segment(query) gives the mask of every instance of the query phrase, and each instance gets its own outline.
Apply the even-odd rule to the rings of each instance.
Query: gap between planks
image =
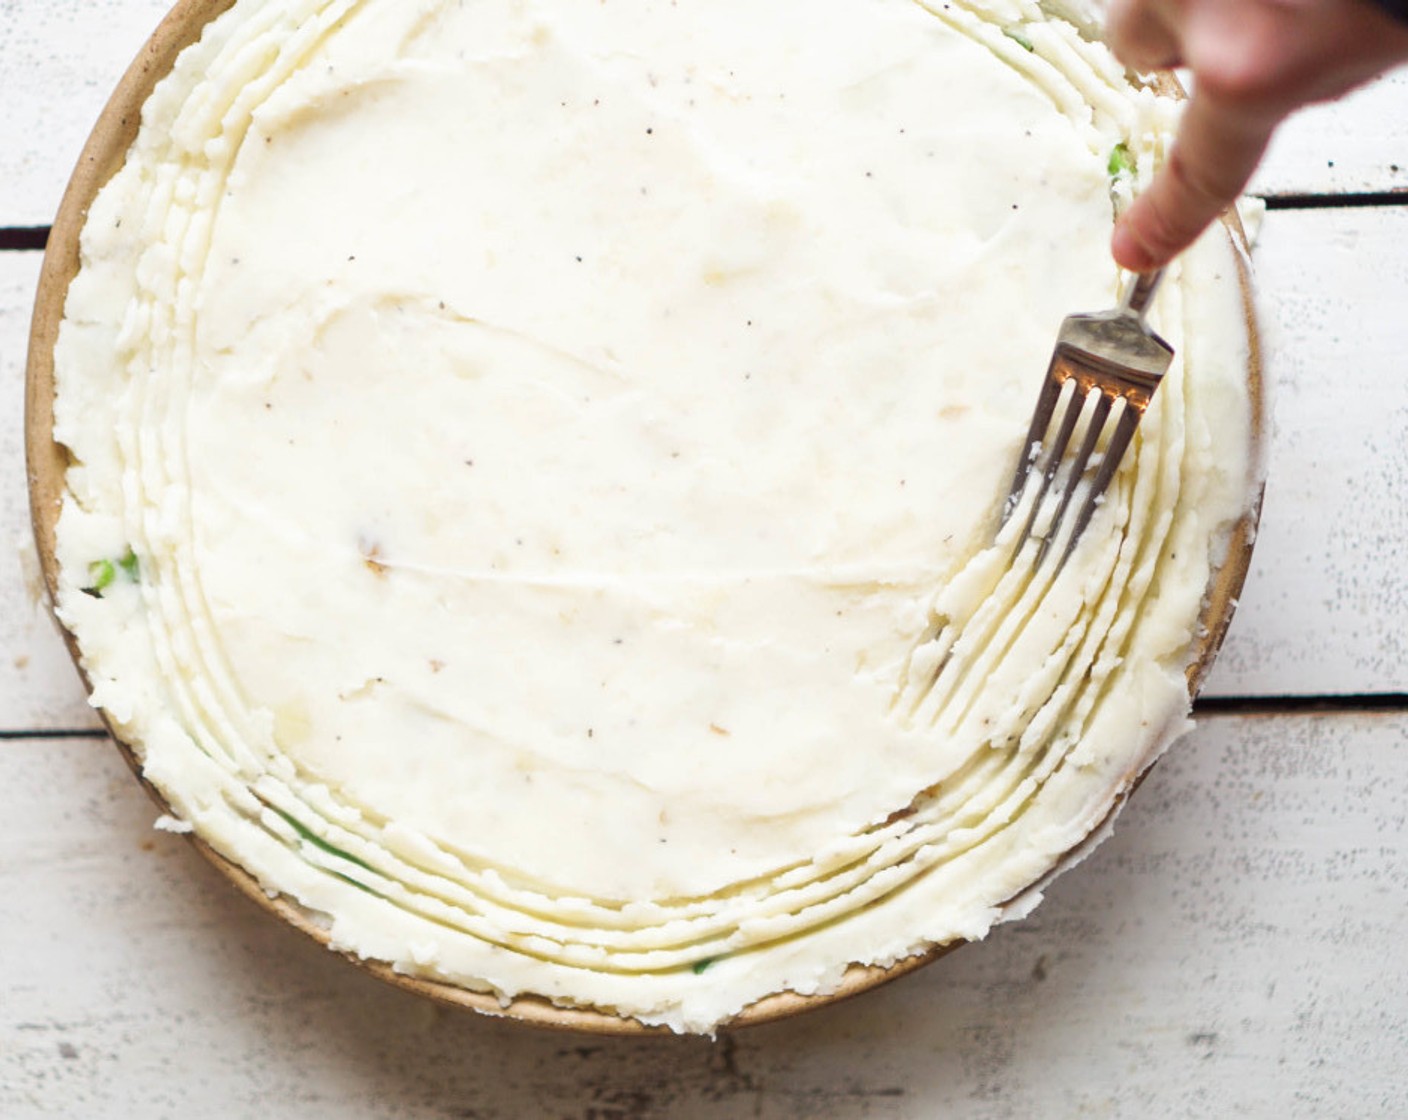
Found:
[[[32,251],[45,249],[51,229],[48,225],[34,227],[0,227],[0,251]]]
[[[1238,696],[1203,697],[1193,703],[1192,713],[1195,717],[1305,715],[1323,715],[1369,713],[1400,713],[1408,711],[1408,692],[1383,692],[1356,694]]]
[[[1396,189],[1387,191],[1330,193],[1267,193],[1261,197],[1268,210],[1305,210],[1400,206],[1408,205],[1408,189]]]
[[[101,728],[76,728],[68,729],[0,730],[0,743],[14,741],[25,742],[48,741],[73,741],[82,740],[105,741],[109,739],[109,733]]]
[[[1395,189],[1386,191],[1330,193],[1268,193],[1261,196],[1268,210],[1301,210],[1398,206],[1408,205],[1408,189]],[[46,226],[16,226],[12,227],[0,227],[0,251],[25,251],[44,250],[52,227]]]
[[[1408,712],[1408,692],[1388,692],[1345,695],[1223,696],[1198,699],[1193,705],[1192,715],[1196,717],[1225,717],[1365,714]],[[109,738],[108,732],[100,728],[73,728],[68,729],[0,730],[0,741],[66,741],[83,740],[104,741]]]

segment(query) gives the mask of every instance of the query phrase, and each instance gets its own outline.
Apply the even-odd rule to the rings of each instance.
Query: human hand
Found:
[[[1137,72],[1184,66],[1193,74],[1193,89],[1168,160],[1117,223],[1112,240],[1112,254],[1122,267],[1141,272],[1163,265],[1188,246],[1243,191],[1278,124],[1298,107],[1339,97],[1408,58],[1408,22],[1388,14],[1387,6],[1403,13],[1404,3],[1383,6],[1370,0],[1110,0],[1105,37],[1119,59]]]

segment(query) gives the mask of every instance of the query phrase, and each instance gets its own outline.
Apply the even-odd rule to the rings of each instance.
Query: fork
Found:
[[[1004,507],[1001,524],[1005,526],[1019,508],[1026,508],[1025,521],[1014,546],[1013,556],[1035,534],[1041,543],[1033,568],[1039,567],[1062,529],[1066,512],[1092,465],[1096,473],[1086,486],[1057,568],[1064,566],[1110,483],[1160,381],[1172,363],[1173,349],[1149,327],[1144,316],[1163,275],[1162,269],[1133,276],[1118,306],[1108,312],[1070,315],[1063,322]],[[1049,519],[1043,519],[1049,489],[1060,474],[1054,498],[1058,504]],[[1083,417],[1085,430],[1074,456],[1068,459],[1069,447]],[[1038,479],[1036,496],[1027,506],[1022,500],[1034,473]]]

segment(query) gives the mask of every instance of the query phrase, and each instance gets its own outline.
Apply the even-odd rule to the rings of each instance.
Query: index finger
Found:
[[[1259,162],[1280,115],[1224,104],[1209,94],[1195,92],[1182,118],[1170,157],[1151,184],[1118,220],[1112,240],[1112,254],[1121,266],[1138,272],[1162,267],[1190,245],[1238,197]]]

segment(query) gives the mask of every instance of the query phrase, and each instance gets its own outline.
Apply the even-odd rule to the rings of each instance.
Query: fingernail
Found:
[[[1111,238],[1111,251],[1116,263],[1131,271],[1142,272],[1147,271],[1154,266],[1154,259],[1141,243],[1127,228],[1124,223],[1116,225]]]

